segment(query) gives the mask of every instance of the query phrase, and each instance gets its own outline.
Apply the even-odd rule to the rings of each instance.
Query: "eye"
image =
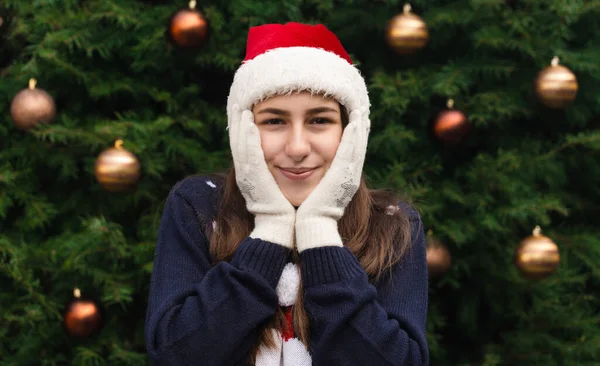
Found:
[[[327,118],[315,118],[311,120],[311,123],[320,124],[326,124],[331,123],[331,120]]]
[[[273,119],[269,119],[262,121],[262,123],[260,124],[267,125],[278,125],[283,123],[283,121],[284,120],[275,118]]]

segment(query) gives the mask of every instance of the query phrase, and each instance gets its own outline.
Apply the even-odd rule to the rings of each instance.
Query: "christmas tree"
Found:
[[[243,58],[248,27],[290,21],[326,24],[342,41],[368,82],[372,106],[372,131],[364,170],[373,188],[389,188],[401,194],[420,212],[427,231],[447,248],[452,265],[431,279],[427,333],[432,365],[597,365],[600,358],[600,188],[600,40],[600,1],[527,0],[413,1],[410,11],[424,22],[428,34],[418,33],[422,44],[410,53],[400,53],[388,22],[403,11],[403,3],[393,0],[288,0],[284,1],[206,0],[195,5],[208,22],[197,45],[177,46],[171,16],[189,6],[185,1],[157,0],[22,1],[6,0],[0,4],[0,281],[0,357],[4,364],[145,365],[144,319],[158,223],[168,192],[176,182],[189,175],[221,172],[231,167],[225,105],[233,75]],[[537,226],[558,248],[561,263],[543,278],[534,279],[518,269],[514,257],[520,242]],[[551,106],[543,97],[551,97],[539,75],[555,58],[577,78],[558,98],[565,105]],[[438,112],[447,110],[450,99],[465,134],[450,142]],[[113,147],[106,154],[129,154],[128,176],[110,177],[110,156],[100,154]],[[75,326],[69,317],[83,305],[94,312],[93,322]],[[41,108],[42,118],[27,120],[31,108]],[[25,88],[22,100],[12,99]]]

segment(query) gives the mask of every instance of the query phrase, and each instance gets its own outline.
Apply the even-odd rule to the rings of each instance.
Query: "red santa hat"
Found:
[[[252,109],[253,105],[269,97],[300,91],[308,91],[336,99],[350,112],[355,109],[360,109],[363,113],[364,119],[368,118],[370,105],[366,83],[336,35],[321,24],[310,25],[291,22],[286,24],[268,24],[250,28],[247,41],[246,56],[242,64],[237,71],[230,89],[227,106],[229,121],[232,121],[232,113],[239,113],[246,109]]]

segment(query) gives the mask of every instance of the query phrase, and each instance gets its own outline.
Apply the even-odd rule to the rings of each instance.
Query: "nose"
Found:
[[[288,134],[285,150],[286,154],[291,157],[295,161],[300,161],[310,154],[311,148],[309,137],[302,124],[298,125],[294,125],[290,130]]]

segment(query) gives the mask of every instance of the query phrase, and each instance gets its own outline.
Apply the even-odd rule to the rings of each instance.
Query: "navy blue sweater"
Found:
[[[290,251],[282,246],[257,239],[247,238],[240,244],[231,262],[222,262],[215,266],[211,265],[208,241],[200,223],[212,219],[216,212],[218,182],[206,177],[196,176],[184,179],[173,188],[168,197],[161,221],[155,255],[146,320],[146,340],[148,353],[154,365],[245,365],[251,348],[259,336],[258,327],[274,316],[278,308],[276,285],[285,265],[290,259]],[[401,262],[394,266],[392,275],[372,285],[356,258],[347,248],[333,247],[313,248],[301,253],[301,271],[304,290],[304,304],[310,318],[311,341],[310,351],[314,365],[429,365],[429,357],[425,334],[428,299],[428,285],[424,235],[419,215],[407,205],[399,205],[409,213],[413,229],[412,248]]]

